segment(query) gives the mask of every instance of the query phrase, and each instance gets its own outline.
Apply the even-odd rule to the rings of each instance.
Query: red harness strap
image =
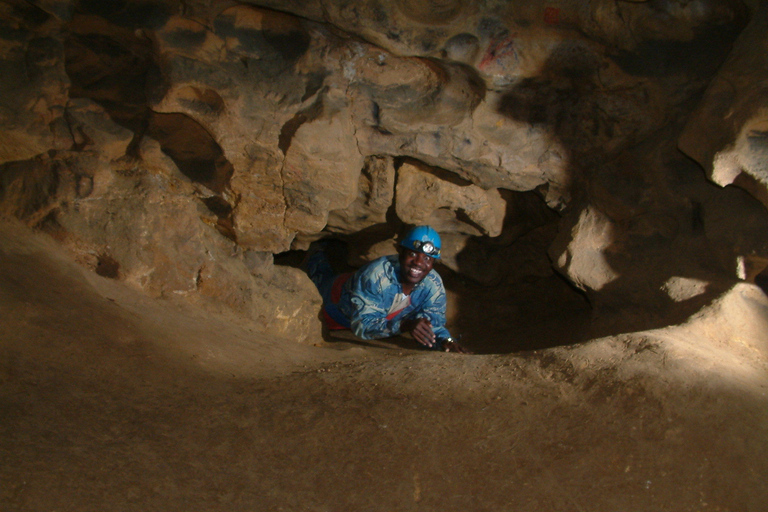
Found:
[[[404,303],[403,307],[399,309],[396,311],[389,313],[386,317],[387,320],[391,320],[395,318],[398,315],[406,308],[410,305],[410,295],[408,301]]]
[[[340,300],[344,284],[352,277],[353,273],[346,273],[344,274],[340,274],[335,280],[331,288],[330,299],[333,304],[337,304]],[[323,308],[322,313],[327,325],[330,330],[342,330],[349,328],[339,323]]]

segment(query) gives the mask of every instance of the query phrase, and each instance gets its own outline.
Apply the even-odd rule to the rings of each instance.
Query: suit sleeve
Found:
[[[353,307],[353,311],[350,320],[351,328],[354,334],[362,339],[376,339],[389,337],[399,332],[399,321],[394,320],[387,320],[387,306],[381,303],[386,280],[386,276],[380,273],[370,272],[364,272],[353,277],[352,290],[350,296],[350,301]]]
[[[440,277],[436,273],[434,276],[430,274],[426,283],[428,286],[426,295],[422,303],[408,316],[416,318],[424,318],[428,319],[437,338],[445,338],[450,337],[450,333],[445,326],[446,322],[446,314],[447,300],[444,286]]]

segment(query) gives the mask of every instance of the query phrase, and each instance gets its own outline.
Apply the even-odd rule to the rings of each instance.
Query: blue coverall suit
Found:
[[[323,251],[318,251],[307,261],[307,273],[316,285],[323,299],[325,317],[330,329],[348,328],[361,339],[380,339],[400,334],[400,325],[405,319],[428,318],[437,340],[451,337],[446,327],[446,295],[442,279],[436,271],[432,270],[413,289],[405,304],[401,301],[393,307],[399,294],[403,293],[400,277],[400,264],[398,255],[384,256],[365,265],[353,274],[335,275]],[[441,343],[436,343],[434,349],[441,349]]]

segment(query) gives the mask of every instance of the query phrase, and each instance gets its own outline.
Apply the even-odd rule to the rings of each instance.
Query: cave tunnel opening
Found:
[[[560,214],[543,202],[541,189],[522,192],[499,189],[508,208],[500,236],[482,235],[483,227],[462,208],[437,208],[428,222],[445,222],[453,228],[443,231],[455,236],[453,253],[436,266],[446,283],[449,295],[449,324],[478,353],[512,352],[573,343],[587,339],[592,308],[587,296],[555,270],[548,253],[562,224]],[[151,110],[147,92],[164,86],[149,39],[140,31],[77,15],[70,22],[71,33],[65,42],[66,70],[71,80],[70,96],[89,98],[103,107],[115,121],[136,134],[127,155],[137,157],[142,137],[152,137],[187,178],[211,191],[198,198],[219,218],[218,231],[234,240],[233,207],[225,193],[234,170],[217,141],[192,115],[178,112],[162,113]],[[647,137],[651,127],[629,121],[620,123],[626,113],[624,104],[635,96],[611,97],[600,76],[606,61],[586,44],[557,47],[539,74],[522,80],[503,90],[495,113],[539,131],[547,131],[563,149],[562,159],[572,178],[598,182],[596,169]],[[341,264],[346,270],[359,267],[360,246],[369,247],[395,235],[405,223],[394,216],[394,202],[388,213],[388,222],[355,232],[326,231],[318,235],[343,241],[353,258],[342,258]],[[190,90],[187,97],[206,106],[211,116],[226,110],[222,98],[211,89]],[[645,76],[654,65],[652,50],[630,61],[619,59],[630,75]],[[285,153],[294,132],[311,110],[285,124],[277,145]],[[453,171],[433,168],[434,178],[460,186],[471,184]],[[303,250],[274,255],[277,264],[299,266]],[[395,170],[405,163],[412,164],[415,157],[395,157]],[[687,105],[671,112],[684,118]],[[702,76],[711,72],[710,68],[693,70]],[[647,100],[645,95],[637,94],[638,105]],[[628,178],[617,174],[611,178],[617,181]],[[119,274],[106,265],[106,274]],[[378,117],[378,104],[374,102],[374,117]],[[687,55],[688,46],[683,47],[680,55]]]
[[[572,344],[587,338],[593,309],[585,294],[555,270],[548,252],[558,233],[561,215],[546,205],[539,191],[522,192],[501,190],[507,206],[502,232],[499,236],[469,236],[456,255],[453,268],[446,268],[443,273],[449,295],[454,297],[455,316],[453,320],[457,333],[464,333],[468,344],[478,353],[509,353]]]
[[[502,194],[507,204],[504,226],[499,236],[442,234],[443,257],[435,262],[434,269],[444,281],[447,297],[447,327],[468,349],[477,354],[513,353],[575,343],[588,339],[592,307],[585,294],[554,269],[547,252],[557,234],[561,215],[548,207],[538,191],[522,192],[503,190]],[[356,233],[341,233],[325,230],[321,235],[325,252],[336,274],[354,272],[373,259],[396,252],[397,241],[411,226],[396,218],[392,204],[386,224],[376,224]],[[311,244],[307,250],[292,250],[274,255],[274,264],[305,269],[306,259],[316,248]],[[330,331],[324,329],[325,340],[369,344],[355,338],[347,331]],[[421,348],[409,336],[398,336],[382,342],[396,347],[415,349]],[[443,213],[461,217],[461,212],[447,210]]]

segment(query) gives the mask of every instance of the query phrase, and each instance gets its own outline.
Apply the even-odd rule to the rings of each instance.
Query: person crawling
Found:
[[[439,234],[429,226],[417,226],[409,231],[398,245],[398,254],[381,257],[365,265],[355,272],[335,275],[321,241],[310,252],[304,268],[323,298],[323,317],[330,330],[350,329],[360,339],[381,339],[409,332],[417,342],[427,349],[463,353],[470,353],[452,338],[446,327],[446,295],[442,279],[433,268],[434,261],[440,258],[441,242]]]

